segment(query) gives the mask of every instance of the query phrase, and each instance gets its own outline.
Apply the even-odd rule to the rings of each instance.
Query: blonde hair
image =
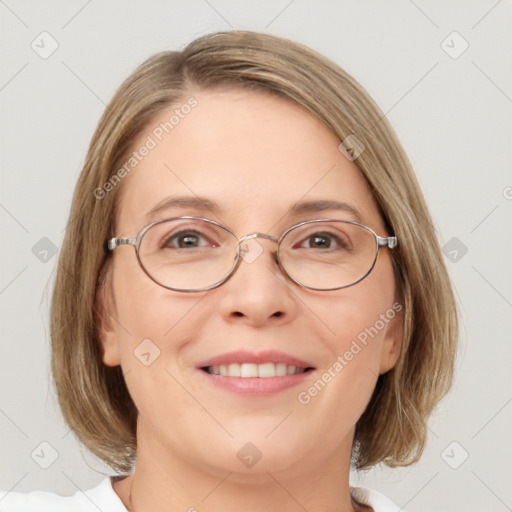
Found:
[[[324,123],[342,141],[352,134],[364,144],[364,150],[354,161],[371,188],[390,232],[398,236],[400,243],[391,253],[399,294],[404,307],[402,349],[396,367],[379,378],[371,400],[356,426],[352,464],[357,468],[367,468],[382,461],[393,467],[417,461],[426,445],[426,419],[451,386],[458,331],[455,301],[430,215],[411,166],[394,132],[384,115],[368,94],[353,78],[331,61],[304,46],[279,37],[253,32],[233,31],[210,34],[195,40],[181,51],[163,52],[148,59],[120,86],[104,112],[93,137],[74,193],[68,226],[60,253],[51,309],[52,366],[59,402],[65,419],[82,443],[117,471],[127,472],[132,469],[136,454],[136,429],[137,411],[125,384],[121,368],[104,366],[98,328],[101,317],[99,292],[104,286],[110,258],[103,242],[114,235],[118,199],[123,183],[113,187],[103,199],[98,199],[95,191],[102,188],[122,167],[135,141],[161,110],[186,100],[191,91],[231,87],[240,87],[273,93],[301,105]]]

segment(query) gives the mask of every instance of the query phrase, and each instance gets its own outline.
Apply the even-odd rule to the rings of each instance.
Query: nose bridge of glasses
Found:
[[[249,234],[244,236],[240,238],[239,239],[238,241],[240,245],[244,243],[245,241],[249,240],[253,240],[257,238],[261,238],[273,241],[277,243],[278,239],[276,237],[266,234],[257,232],[255,233]]]
[[[263,247],[255,240],[258,238],[262,238],[266,240],[269,240],[277,244],[279,240],[275,237],[267,234],[257,232],[250,234],[246,235],[238,239],[239,253],[246,262],[252,263],[259,255],[263,253]]]

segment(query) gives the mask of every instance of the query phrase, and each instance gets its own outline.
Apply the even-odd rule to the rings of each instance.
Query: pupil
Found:
[[[186,247],[195,246],[197,242],[197,237],[194,235],[188,235],[181,237],[179,241],[179,246],[182,247]]]
[[[313,236],[312,239],[311,246],[315,247],[319,247],[326,248],[330,247],[330,244],[329,239],[323,236]]]

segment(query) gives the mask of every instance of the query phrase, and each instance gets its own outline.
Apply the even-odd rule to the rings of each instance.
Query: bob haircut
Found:
[[[249,31],[215,32],[197,39],[180,51],[166,51],[149,58],[124,81],[108,104],[94,134],[74,193],[68,225],[60,253],[51,305],[52,368],[59,402],[66,422],[85,446],[119,473],[133,470],[136,454],[136,432],[137,410],[127,390],[121,367],[108,367],[103,363],[99,330],[111,259],[104,241],[116,235],[116,215],[123,184],[120,169],[129,157],[135,142],[163,109],[186,102],[195,91],[240,88],[273,94],[300,105],[325,124],[342,142],[351,134],[364,144],[364,150],[354,161],[373,193],[387,228],[399,238],[399,245],[391,254],[398,295],[403,305],[403,336],[401,354],[395,367],[379,377],[370,402],[356,425],[352,461],[355,469],[365,469],[382,461],[391,467],[408,465],[418,460],[426,444],[428,416],[451,386],[458,334],[457,312],[452,289],[429,212],[410,163],[385,115],[361,86],[333,62],[303,45],[275,36]]]

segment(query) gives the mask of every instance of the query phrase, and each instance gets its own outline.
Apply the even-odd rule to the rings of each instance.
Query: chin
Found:
[[[220,442],[211,444],[216,446],[214,459],[209,461],[209,463],[237,475],[240,481],[252,481],[261,478],[268,482],[268,473],[288,472],[295,473],[299,472],[309,454],[315,449],[311,436],[301,439],[288,436],[285,438],[275,432],[269,435],[267,429],[260,431],[254,428],[241,435],[237,435],[226,443]],[[212,451],[207,458],[211,459]]]

